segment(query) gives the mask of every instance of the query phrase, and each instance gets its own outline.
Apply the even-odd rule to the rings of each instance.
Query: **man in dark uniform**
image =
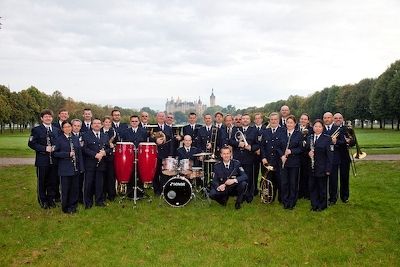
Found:
[[[162,167],[162,163],[163,159],[167,158],[172,156],[173,144],[171,140],[173,136],[172,128],[165,124],[165,112],[158,112],[156,117],[157,123],[157,127],[153,128],[155,133],[159,132],[163,132],[165,136],[165,140],[162,138],[151,139],[151,141],[156,142],[158,151],[157,158],[157,168],[153,182],[153,187],[155,195],[161,195],[163,187],[168,177],[166,177],[161,173]]]
[[[212,124],[212,118],[210,114],[205,114],[204,117],[204,121],[205,125],[199,129],[198,133],[199,143],[199,148],[204,152],[209,152],[214,153],[215,157],[218,158],[219,156],[219,150],[227,144],[226,132],[222,129],[217,127],[217,126]],[[215,140],[215,145],[213,148],[212,144]],[[214,134],[213,133],[217,135],[216,139]]]
[[[116,130],[116,141],[121,141],[120,135],[124,130],[128,129],[128,125],[126,123],[122,123],[121,120],[121,115],[120,110],[116,109],[115,109],[111,111],[112,123],[112,128]]]
[[[278,192],[278,201],[281,202],[280,187],[280,178],[281,160],[277,151],[279,142],[279,137],[282,131],[284,131],[282,127],[279,126],[279,113],[274,112],[269,115],[269,126],[263,133],[261,144],[261,153],[262,163],[265,165],[269,165],[273,167],[274,171],[268,172],[269,178],[273,185],[273,202],[275,199]]]
[[[83,140],[84,144],[83,149],[85,167],[86,171],[84,187],[84,200],[85,208],[91,208],[93,205],[93,196],[95,196],[95,205],[97,206],[104,207],[103,182],[105,167],[105,156],[110,152],[108,136],[100,131],[101,127],[101,120],[96,118],[92,121],[91,130],[86,132],[83,136]]]
[[[57,122],[53,122],[52,125],[54,127],[56,127],[60,129],[61,131],[61,125],[63,122],[68,120],[69,118],[69,114],[68,110],[67,110],[63,108],[59,110],[58,115],[58,120]]]
[[[222,162],[216,163],[213,170],[213,177],[210,194],[209,193],[210,198],[215,200],[222,205],[225,206],[228,200],[229,196],[237,196],[235,204],[235,209],[240,209],[244,198],[247,186],[247,176],[241,165],[239,161],[232,159],[232,155],[230,147],[222,147],[221,152]]]
[[[58,192],[57,181],[59,179],[55,162],[56,160],[52,154],[56,139],[60,135],[60,131],[57,127],[52,127],[53,114],[51,110],[43,110],[40,115],[41,121],[42,123],[38,126],[32,128],[30,137],[27,145],[36,152],[35,165],[37,169],[37,178],[38,180],[37,185],[38,201],[41,207],[45,209],[51,208],[56,206],[54,201]]]
[[[249,204],[253,200],[254,194],[255,189],[256,191],[257,185],[254,179],[255,151],[260,148],[258,140],[257,131],[255,128],[250,126],[250,122],[251,122],[249,114],[242,114],[242,127],[236,128],[236,130],[232,132],[232,136],[228,143],[233,147],[233,158],[239,161],[245,172],[248,178],[248,186],[245,199]],[[242,137],[239,131],[243,133],[244,138],[242,139]]]
[[[264,175],[266,170],[265,168],[261,168],[261,159],[262,161],[261,154],[261,145],[258,150],[255,153],[254,177],[255,188],[254,195],[255,197],[259,193],[257,188],[259,183],[258,180],[260,172],[260,168],[261,170],[261,175]],[[257,141],[260,146],[261,142],[263,133],[265,131],[266,127],[263,123],[263,117],[261,113],[255,113],[254,118],[254,128],[256,129],[257,135]]]
[[[349,197],[349,176],[351,160],[349,152],[349,147],[353,147],[355,145],[355,141],[352,136],[348,135],[348,127],[344,125],[344,119],[341,113],[336,113],[333,117],[336,126],[343,126],[341,130],[341,134],[344,138],[346,142],[338,142],[338,148],[340,156],[340,189],[339,189],[341,201],[347,204]]]
[[[197,124],[197,117],[196,113],[193,113],[193,112],[188,115],[188,125],[185,125],[183,128],[183,136],[188,135],[190,135],[193,143],[192,145],[196,147],[198,147],[198,131],[201,126],[200,124]]]
[[[192,146],[192,139],[190,135],[185,135],[183,141],[183,146],[177,149],[177,153],[178,159],[179,161],[183,159],[188,159],[192,161],[193,161],[193,166],[201,166],[201,164],[198,158],[194,157],[193,154],[201,153],[201,150],[196,147]]]
[[[92,116],[92,112],[90,108],[85,108],[83,112],[83,120],[81,128],[81,132],[86,132],[91,130]]]
[[[328,179],[329,189],[329,205],[335,205],[337,201],[338,193],[338,177],[339,167],[341,163],[341,157],[340,153],[339,146],[345,143],[344,135],[341,129],[338,128],[342,126],[335,125],[333,121],[333,116],[331,112],[326,112],[323,116],[324,128],[323,133],[327,135],[331,136],[334,150],[333,157],[332,167],[331,172]],[[333,136],[336,131],[337,135]]]
[[[171,127],[173,134],[173,136],[171,140],[173,146],[172,147],[172,156],[175,157],[177,156],[177,150],[180,146],[180,144],[182,140],[181,132],[181,128],[176,126],[173,126],[174,122],[174,116],[172,113],[168,113],[166,117],[165,125]]]
[[[73,119],[72,121],[71,119],[72,130],[72,134],[78,138],[81,148],[83,147],[82,132],[80,131],[81,129],[82,124],[81,120],[77,119]],[[83,172],[82,171],[79,175],[79,189],[78,202],[82,204],[83,204],[83,186],[85,173]]]
[[[146,128],[140,127],[139,128],[140,123],[139,118],[137,115],[134,115],[130,116],[130,125],[131,127],[126,129],[122,132],[121,133],[121,138],[126,142],[132,142],[134,145],[136,149],[138,149],[141,142],[146,142],[148,137]],[[135,174],[133,170],[131,177],[131,181],[128,184],[128,189],[133,188],[134,181],[135,177],[134,176]],[[139,178],[137,182],[138,187],[143,188],[143,184]],[[132,193],[128,193],[128,197],[133,197]],[[140,175],[138,171],[136,175]]]
[[[283,105],[280,110],[280,118],[279,125],[282,127],[286,127],[286,119],[290,114],[290,110],[288,106],[287,105]]]

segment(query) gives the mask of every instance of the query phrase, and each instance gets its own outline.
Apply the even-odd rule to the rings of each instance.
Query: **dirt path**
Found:
[[[0,166],[22,165],[33,165],[34,163],[34,158],[0,158]],[[360,161],[367,161],[365,160],[372,161],[400,161],[400,154],[383,154],[379,155],[369,155],[365,158]]]

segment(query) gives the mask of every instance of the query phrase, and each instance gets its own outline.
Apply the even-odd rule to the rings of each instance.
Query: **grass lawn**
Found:
[[[285,210],[276,203],[271,205],[261,204],[258,198],[238,211],[234,210],[234,200],[230,200],[227,207],[222,207],[213,202],[210,207],[206,202],[192,200],[186,207],[178,209],[169,207],[157,198],[151,203],[139,201],[136,208],[127,200],[124,207],[116,201],[105,208],[85,210],[80,206],[78,214],[71,216],[62,214],[60,209],[40,210],[36,200],[36,186],[35,169],[31,166],[0,168],[0,266],[28,264],[54,266],[76,266],[83,265],[98,266],[250,266],[259,265],[280,266],[284,265],[335,266],[400,266],[400,207],[399,203],[400,187],[400,165],[396,162],[359,162],[357,177],[351,177],[351,193],[350,202],[346,204],[340,203],[321,213],[309,212],[309,201],[301,200],[293,211]]]
[[[356,135],[362,151],[368,154],[400,154],[400,132],[389,129],[384,130],[376,129],[356,129]],[[29,131],[24,133],[6,134],[0,135],[0,157],[34,157],[34,153],[27,145],[29,137]],[[355,153],[355,149],[353,149],[353,153]]]

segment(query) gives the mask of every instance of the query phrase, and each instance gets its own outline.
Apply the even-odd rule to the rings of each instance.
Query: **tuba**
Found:
[[[268,164],[263,164],[263,166],[266,170],[265,174],[261,176],[260,187],[260,198],[262,203],[268,204],[272,202],[274,198],[273,185],[270,179],[268,179],[268,174],[270,171],[274,171],[274,167]]]

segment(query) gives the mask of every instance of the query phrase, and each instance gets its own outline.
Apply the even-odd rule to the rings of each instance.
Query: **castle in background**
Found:
[[[207,105],[202,103],[200,96],[198,100],[198,101],[191,102],[187,101],[183,101],[178,97],[175,101],[172,96],[171,100],[167,99],[166,106],[166,112],[169,113],[173,113],[179,111],[183,112],[184,113],[194,112],[199,116],[201,116],[207,108]],[[215,96],[212,88],[212,93],[210,96],[210,107],[216,106],[215,105]]]

